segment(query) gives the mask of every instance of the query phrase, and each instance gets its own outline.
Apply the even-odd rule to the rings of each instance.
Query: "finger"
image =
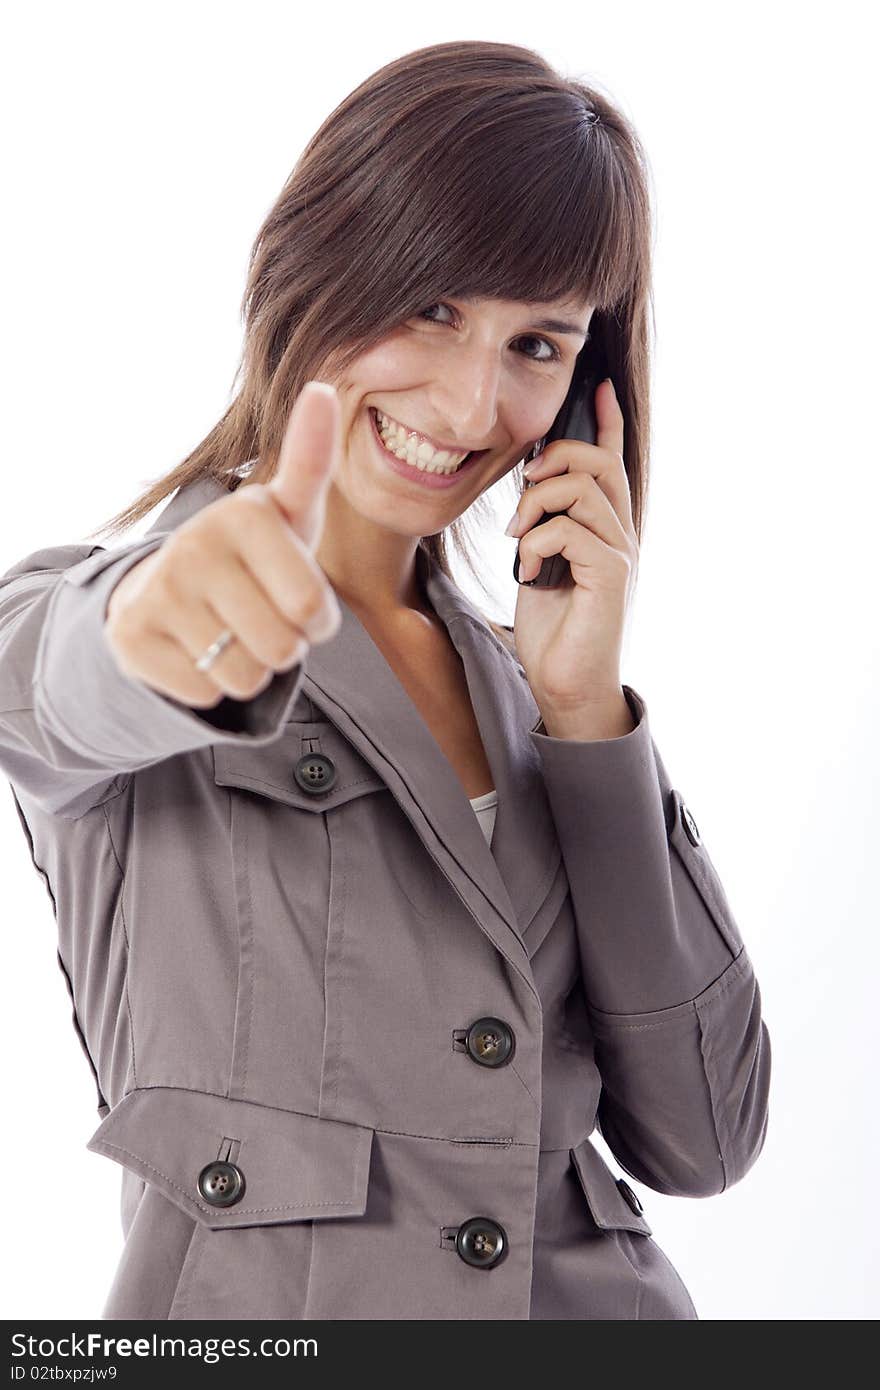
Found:
[[[274,505],[267,486],[253,484],[234,493],[226,510],[217,510],[217,523],[226,528],[226,537],[231,550],[259,586],[266,601],[274,607],[280,619],[293,623],[315,642],[326,640],[336,632],[341,622],[341,612],[331,584],[311,552]],[[250,514],[243,520],[242,507],[250,508]]]
[[[240,699],[252,698],[269,684],[275,673],[257,666],[238,643],[233,642],[219,655],[207,672],[201,672],[195,668],[194,661],[216,638],[223,626],[220,616],[206,606],[200,622],[201,637],[191,638],[187,645],[165,631],[149,628],[139,633],[137,644],[127,655],[117,654],[117,660],[124,673],[135,679],[141,679],[167,697],[197,708],[212,708],[227,694]],[[221,684],[225,674],[229,685]],[[201,641],[201,651],[195,650]]]
[[[337,466],[341,431],[341,408],[337,393],[333,385],[313,380],[305,384],[291,411],[282,441],[276,472],[266,486],[290,524],[310,549],[316,548],[323,530],[327,489]]]
[[[565,512],[578,523],[589,528],[608,544],[627,548],[630,543],[626,530],[606,493],[593,475],[585,477],[583,471],[567,471],[556,476],[547,478],[525,492],[520,499],[515,513],[516,521],[509,534],[522,536],[540,521],[545,513]]]
[[[214,638],[222,627],[230,628],[238,641],[227,649],[231,655],[243,654],[253,668],[289,669],[305,641],[308,645],[312,639],[304,623],[282,614],[251,573],[237,557],[228,557],[203,576],[204,593],[209,596],[204,602],[184,605],[186,627],[179,625],[171,630],[195,657],[214,639],[209,636],[208,643],[198,646],[204,634],[203,606],[205,601],[218,621]],[[225,652],[217,658],[216,664],[224,674],[233,668],[221,665]],[[239,668],[243,677],[248,678],[244,660]]]
[[[566,516],[559,516],[531,530],[520,542],[519,580],[526,583],[537,576],[544,559],[557,554],[563,555],[572,565],[586,567],[593,573],[604,567],[612,569],[619,563],[628,573],[631,563],[625,553],[608,544],[593,532]]]
[[[539,457],[529,465],[528,480],[530,484],[565,470],[590,472],[608,498],[625,529],[633,529],[632,500],[623,456],[624,442],[624,419],[609,378],[596,388],[595,399],[597,422],[597,442],[593,444],[571,439],[554,440],[546,446]]]
[[[222,573],[216,576],[210,599],[187,604],[178,618],[168,625],[167,632],[177,642],[192,666],[224,629],[230,629],[234,638],[219,654],[204,673],[222,692],[239,699],[248,699],[267,685],[276,671],[290,668],[305,656],[309,645],[306,635],[292,625],[279,620],[253,580],[237,562],[227,560]]]

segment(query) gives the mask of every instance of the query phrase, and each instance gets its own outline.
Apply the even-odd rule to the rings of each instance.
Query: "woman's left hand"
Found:
[[[546,724],[557,716],[570,726],[580,713],[626,705],[619,676],[625,621],[637,574],[639,545],[633,525],[629,487],[623,459],[623,417],[610,378],[596,387],[597,444],[562,438],[552,441],[529,469],[529,483],[515,512],[516,525],[508,533],[519,537],[520,579],[535,578],[545,557],[560,553],[569,561],[574,585],[556,589],[519,588],[514,628],[517,653]],[[568,512],[536,526],[544,512]]]

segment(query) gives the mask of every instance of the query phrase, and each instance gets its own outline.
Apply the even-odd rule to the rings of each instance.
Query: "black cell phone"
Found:
[[[536,442],[525,461],[531,461],[548,443],[561,438],[571,438],[595,445],[597,437],[597,424],[594,399],[597,386],[610,374],[607,369],[605,356],[598,343],[588,339],[577,357],[568,393],[558,414],[547,434]],[[517,546],[513,567],[513,575],[517,582],[527,586],[553,588],[573,585],[570,564],[563,554],[558,554],[544,558],[538,576],[528,581],[519,581],[519,544]],[[536,525],[542,524],[565,512],[543,513]]]

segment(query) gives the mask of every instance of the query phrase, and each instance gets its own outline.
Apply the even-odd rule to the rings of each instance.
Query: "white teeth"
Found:
[[[443,450],[436,450],[426,441],[421,440],[414,431],[410,433],[376,409],[375,412],[378,432],[386,448],[397,457],[422,471],[447,474],[455,472],[469,455],[465,454],[455,455]]]

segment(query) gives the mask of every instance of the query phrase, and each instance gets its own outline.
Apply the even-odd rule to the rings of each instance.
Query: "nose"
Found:
[[[460,441],[463,447],[486,448],[496,428],[501,367],[497,354],[487,347],[476,344],[471,347],[463,346],[445,359],[441,381],[436,399],[446,425],[443,437]]]

